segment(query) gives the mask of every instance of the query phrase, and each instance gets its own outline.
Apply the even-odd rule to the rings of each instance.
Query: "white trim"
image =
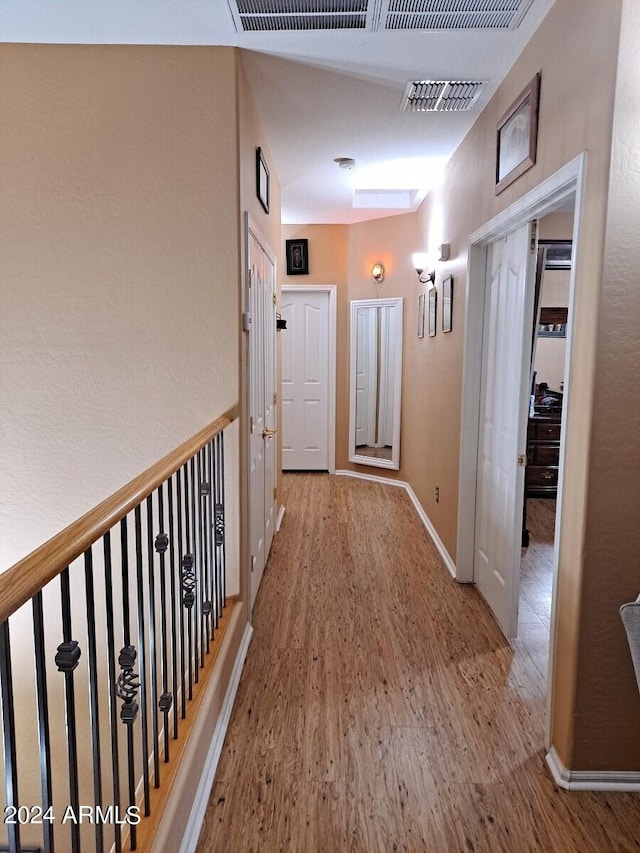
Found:
[[[436,547],[447,569],[453,578],[456,579],[456,566],[451,556],[444,545],[437,532],[409,483],[399,480],[393,480],[380,476],[356,472],[348,470],[337,470],[335,474],[341,476],[347,476],[379,483],[386,485],[404,488],[412,502],[426,530]]]
[[[486,277],[486,250],[487,246],[529,221],[544,216],[576,192],[574,239],[576,245],[579,233],[583,183],[586,172],[586,155],[584,151],[544,181],[471,234],[469,240],[463,358],[463,387],[460,452],[457,555],[457,579],[461,582],[473,582],[473,565],[480,384],[478,380],[478,370],[481,363],[483,312]],[[573,264],[570,293],[575,293],[575,264]],[[569,335],[574,325],[571,321],[573,301],[573,294],[570,298]],[[559,487],[557,506],[561,506],[561,492]],[[570,378],[568,372],[565,376],[565,390]],[[562,442],[560,466],[562,465],[564,442]],[[571,348],[570,338],[567,342],[567,353]],[[569,355],[565,366],[569,368]]]
[[[337,337],[337,285],[304,285],[282,284],[280,292],[327,292],[329,296],[329,410],[328,439],[329,443],[328,452],[328,470],[330,474],[335,474],[336,419],[336,359]]]
[[[234,665],[221,710],[209,748],[183,839],[181,844],[179,853],[194,853],[197,845],[224,742],[249,645],[253,630],[251,624],[247,623]]]
[[[285,512],[285,506],[282,504],[278,513],[276,521],[275,529],[276,533],[280,531],[280,529]]]
[[[640,792],[640,773],[624,771],[571,771],[564,767],[553,745],[546,756],[546,761],[555,782],[560,788],[571,791],[585,791]]]

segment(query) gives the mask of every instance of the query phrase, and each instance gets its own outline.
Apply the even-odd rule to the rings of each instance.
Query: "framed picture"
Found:
[[[428,334],[431,338],[436,335],[436,320],[437,298],[437,290],[434,286],[429,292],[428,296],[429,300],[428,321]]]
[[[540,82],[541,76],[538,72],[498,122],[497,130],[496,177],[495,195],[497,195],[536,163]]]
[[[418,298],[418,338],[420,339],[424,338],[425,310],[425,294],[420,294]]]
[[[256,150],[256,192],[261,205],[267,214],[269,213],[270,195],[270,175],[262,149],[259,146]]]
[[[540,248],[547,247],[545,270],[570,270],[572,261],[572,240],[539,240],[538,245]]]
[[[452,309],[453,287],[453,280],[452,276],[448,276],[443,280],[442,289],[442,332],[452,332]]]
[[[309,272],[308,239],[293,239],[291,240],[286,240],[286,261],[287,275],[307,275]]]

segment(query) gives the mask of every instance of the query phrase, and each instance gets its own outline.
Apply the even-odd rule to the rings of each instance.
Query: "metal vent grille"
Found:
[[[367,24],[367,10],[368,0],[238,0],[236,21],[244,31],[293,31],[355,29],[365,29]]]
[[[503,30],[516,28],[531,4],[533,0],[390,0],[384,25],[387,30],[458,30],[481,29]]]
[[[399,110],[412,112],[433,111],[449,112],[458,111],[467,111],[471,109],[481,92],[485,82],[477,81],[410,81],[405,86]]]
[[[534,0],[227,0],[238,32],[357,29],[372,32],[382,30],[423,30],[516,29]]]

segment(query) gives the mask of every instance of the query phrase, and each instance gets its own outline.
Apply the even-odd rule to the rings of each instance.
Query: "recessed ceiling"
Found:
[[[0,21],[0,41],[75,44],[231,45],[243,48],[242,59],[264,135],[263,143],[280,182],[283,221],[292,223],[351,222],[403,212],[405,208],[354,207],[354,190],[383,193],[397,190],[398,198],[409,199],[414,210],[547,13],[555,0],[241,0],[233,14],[228,0],[3,0]],[[453,81],[453,85],[483,85],[466,100],[470,109],[447,109],[445,96],[438,111],[423,107],[418,97],[408,109],[399,109],[408,82]],[[334,161],[339,156],[353,157],[358,164],[351,170],[339,170]],[[258,29],[244,29],[240,15],[247,17],[264,18]],[[297,18],[294,28],[284,26],[286,18]],[[321,29],[316,28],[320,18],[327,18]],[[366,197],[357,193],[358,205]]]

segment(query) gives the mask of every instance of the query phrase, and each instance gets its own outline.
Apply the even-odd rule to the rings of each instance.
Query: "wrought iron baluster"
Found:
[[[191,540],[193,543],[193,549],[192,553],[195,561],[194,567],[195,571],[196,583],[200,583],[200,576],[201,554],[199,554],[197,526],[197,516],[198,502],[196,496],[197,487],[196,482],[195,457],[192,457],[190,461],[190,471],[191,475],[190,480],[191,487],[190,492],[191,514]],[[194,681],[197,685],[199,681],[200,661],[200,637],[201,633],[200,608],[199,603],[200,599],[200,595],[196,594],[193,610],[194,614],[194,659],[193,663]]]
[[[158,702],[158,708],[162,712],[164,720],[163,730],[164,750],[164,762],[169,762],[169,715],[172,704],[172,695],[168,688],[168,665],[166,593],[166,552],[169,546],[169,537],[164,531],[164,490],[162,485],[157,489],[159,523],[160,531],[155,539],[155,550],[159,554],[160,570],[160,606],[161,616],[160,620],[161,636],[161,667],[162,693]]]
[[[128,516],[120,521],[122,602],[123,616],[123,640],[124,648],[131,648],[131,640],[129,573],[128,528]],[[127,766],[128,788],[128,806],[133,808],[136,804],[135,752],[134,746],[133,726],[134,716],[130,723],[126,725],[127,735]],[[130,845],[132,850],[136,850],[137,842],[137,828],[136,824],[130,824]],[[116,687],[116,695],[121,697]],[[127,719],[122,718],[121,712],[121,719],[126,723]],[[122,667],[121,658],[118,663]]]
[[[143,564],[143,553],[141,508],[139,504],[134,510],[135,530],[137,597],[137,610],[140,692],[142,769],[144,796],[144,813],[146,817],[150,814],[149,748],[148,735],[147,680],[145,640],[146,642]]]
[[[183,603],[187,611],[188,655],[188,699],[191,700],[193,696],[194,675],[193,668],[194,633],[193,624],[195,597],[195,576],[193,572],[194,559],[191,545],[192,537],[189,491],[189,465],[185,462],[184,471],[184,495],[185,517],[185,551],[182,558],[182,575]]]
[[[176,589],[176,551],[175,547],[176,531],[176,521],[174,513],[174,477],[170,477],[167,490],[168,496],[168,504],[170,547],[169,555],[171,618],[171,665],[173,705],[174,709],[173,718],[173,739],[178,738],[178,721],[177,704],[178,682],[178,642],[176,620],[176,608],[177,604]]]
[[[78,761],[74,680],[74,671],[79,663],[81,651],[77,642],[72,639],[72,627],[69,567],[60,574],[63,636],[63,643],[58,646],[55,662],[59,671],[64,673],[65,679],[65,704],[70,797],[68,802],[76,816],[79,812]],[[80,853],[80,823],[71,822],[71,845],[72,853]]]
[[[185,651],[185,608],[180,605],[179,614],[180,636],[180,684],[181,706],[181,716],[183,720],[186,715],[186,674]],[[183,536],[183,506],[182,471],[178,470],[176,476],[176,495],[177,511],[178,533],[178,544],[179,566],[180,575],[179,579],[180,585],[180,590],[182,590],[182,566],[181,557],[185,552],[185,546]]]
[[[204,654],[209,652],[210,646],[209,632],[211,607],[209,579],[209,560],[207,526],[207,497],[210,485],[206,479],[206,461],[204,449],[198,453],[197,458],[199,502],[198,506],[199,528],[200,568],[202,597],[201,612],[201,667],[204,667]]]
[[[100,738],[97,656],[95,625],[95,599],[93,575],[93,560],[92,549],[88,548],[84,555],[85,577],[85,596],[87,619],[89,693],[90,701],[90,725],[92,745],[94,800],[94,806],[102,806],[102,784]],[[96,821],[95,830],[96,853],[103,853],[104,847],[104,827],[100,821]]]
[[[20,804],[18,790],[18,776],[14,702],[9,621],[6,620],[0,624],[0,690],[2,706],[3,741],[5,768],[6,806],[17,808]],[[17,853],[21,850],[20,831],[20,826],[18,822],[7,825],[9,848],[9,853]]]
[[[159,741],[158,706],[158,684],[156,635],[157,631],[156,618],[155,573],[155,561],[153,527],[153,503],[151,494],[146,500],[147,516],[147,548],[149,611],[149,661],[151,681],[151,715],[152,729],[154,787],[158,788],[160,784]]]
[[[218,487],[216,503],[216,544],[219,550],[219,561],[218,572],[220,587],[220,615],[222,615],[222,610],[226,603],[226,547],[225,524],[225,500],[224,477],[224,434],[220,433],[215,439],[217,454],[217,483]]]
[[[34,651],[36,675],[36,689],[41,782],[42,802],[42,808],[45,815],[53,808],[52,783],[51,749],[46,668],[46,652],[44,632],[44,615],[42,590],[33,597],[32,602],[34,637]],[[43,841],[44,853],[52,853],[54,841],[53,826],[51,821],[43,820]]]
[[[117,705],[115,655],[115,637],[113,603],[113,583],[111,541],[110,531],[106,531],[103,537],[103,548],[104,564],[107,652],[109,694],[109,713],[111,742],[110,746],[111,756],[112,791],[113,805],[118,813],[120,807],[120,786],[118,728],[117,723]],[[114,844],[116,853],[120,853],[122,849],[122,834],[120,824],[116,821],[114,827]]]

